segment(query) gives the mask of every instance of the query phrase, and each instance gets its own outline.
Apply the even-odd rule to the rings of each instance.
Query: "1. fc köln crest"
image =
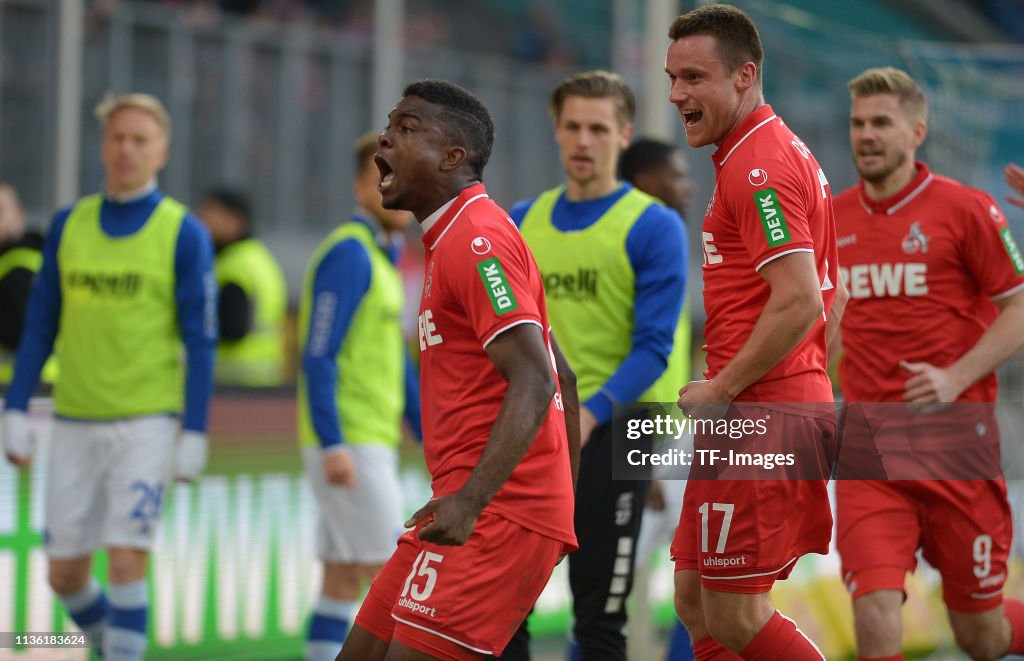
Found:
[[[903,239],[901,245],[904,252],[908,254],[914,254],[919,252],[924,253],[928,253],[928,245],[929,239],[923,232],[920,227],[920,221],[912,223],[908,233]]]

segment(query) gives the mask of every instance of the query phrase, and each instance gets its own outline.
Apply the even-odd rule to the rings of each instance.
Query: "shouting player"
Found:
[[[832,402],[832,386],[826,373],[827,335],[835,329],[843,301],[837,294],[835,231],[828,182],[810,151],[765,102],[761,91],[763,51],[756,27],[741,10],[728,5],[705,5],[677,18],[670,28],[666,70],[671,82],[670,101],[677,107],[690,147],[715,146],[716,187],[702,223],[708,379],[691,382],[680,391],[679,406],[687,413],[700,413],[710,404],[737,402]],[[770,604],[773,582],[787,577],[801,554],[827,552],[832,522],[824,479],[694,480],[691,472],[673,548],[677,613],[691,634],[697,659],[742,658],[802,660],[823,658],[812,642]],[[834,432],[829,420],[795,415],[773,418],[771,431],[799,449],[801,462],[820,457],[819,448]],[[709,442],[698,433],[695,443]]]
[[[374,581],[338,658],[347,661],[445,659],[478,659],[487,654],[499,655],[539,596],[561,556],[577,547],[573,529],[573,477],[579,451],[578,406],[571,371],[551,337],[541,279],[533,257],[506,213],[489,198],[481,180],[494,141],[494,127],[487,109],[468,91],[445,81],[422,80],[407,86],[378,141],[377,162],[384,208],[410,210],[421,224],[426,257],[419,320],[424,447],[434,498],[412,516],[394,554]]]

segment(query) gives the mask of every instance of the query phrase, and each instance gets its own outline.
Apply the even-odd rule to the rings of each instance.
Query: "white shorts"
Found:
[[[55,419],[49,458],[46,490],[44,543],[47,555],[56,558],[77,558],[103,547],[121,547],[147,550],[151,548],[167,493],[172,463],[174,442],[179,426],[178,420],[172,416],[160,415],[101,422]]]
[[[668,479],[661,482],[665,500],[665,508],[661,510],[655,510],[649,507],[645,508],[636,547],[636,563],[638,567],[645,566],[650,563],[652,554],[660,547],[667,547],[671,545],[680,517],[686,480]]]
[[[349,489],[327,483],[322,464],[322,453],[319,447],[303,447],[302,451],[306,474],[320,510],[317,531],[317,555],[324,562],[369,565],[384,564],[395,551],[398,537],[404,532],[401,494],[398,473],[398,455],[394,449],[377,445],[351,445],[347,447],[355,462],[357,475],[355,489]]]

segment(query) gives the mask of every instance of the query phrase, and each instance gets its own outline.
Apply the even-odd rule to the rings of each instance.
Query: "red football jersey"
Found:
[[[928,362],[942,368],[952,364],[974,345],[997,316],[994,301],[1024,289],[1024,263],[1001,210],[988,194],[930,172],[923,163],[917,163],[917,175],[902,191],[878,203],[865,196],[862,183],[843,192],[835,200],[840,261],[850,298],[840,326],[844,351],[840,366],[841,387],[847,400],[863,402],[902,401],[906,381],[913,375],[899,368],[899,360]],[[960,395],[960,401],[995,401],[997,384],[994,372],[971,386]]]
[[[769,298],[770,286],[757,272],[773,260],[794,252],[813,252],[826,315],[834,298],[838,261],[830,190],[824,174],[807,146],[787,128],[768,104],[749,114],[715,151],[716,185],[703,222],[705,332],[708,369],[704,375],[712,379],[738,352],[747,341]],[[769,401],[831,401],[831,390],[826,371],[825,319],[823,315],[800,344],[738,399]]]
[[[520,324],[534,324],[542,329],[555,373],[542,279],[534,258],[507,213],[489,198],[482,184],[464,190],[449,204],[424,222],[425,276],[418,318],[421,365],[421,385],[424,449],[435,498],[453,493],[463,486],[482,453],[507,391],[507,382],[496,369],[484,348],[504,330]],[[517,524],[576,547],[573,523],[574,498],[560,390],[553,398],[546,417],[530,449],[486,509]]]

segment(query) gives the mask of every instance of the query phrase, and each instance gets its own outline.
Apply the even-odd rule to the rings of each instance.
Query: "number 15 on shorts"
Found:
[[[431,566],[432,563],[440,564],[443,560],[443,555],[427,551],[421,551],[415,560],[403,588],[401,597],[411,597],[414,601],[423,602],[431,596],[436,585],[438,576],[437,569]],[[413,582],[420,577],[425,577],[425,581],[421,585]]]
[[[712,503],[704,502],[698,509],[701,515],[701,553],[707,553],[709,548],[709,510],[713,512],[720,512],[724,513],[716,544],[715,553],[718,554],[724,553],[728,536],[732,521],[735,505],[731,503]]]

